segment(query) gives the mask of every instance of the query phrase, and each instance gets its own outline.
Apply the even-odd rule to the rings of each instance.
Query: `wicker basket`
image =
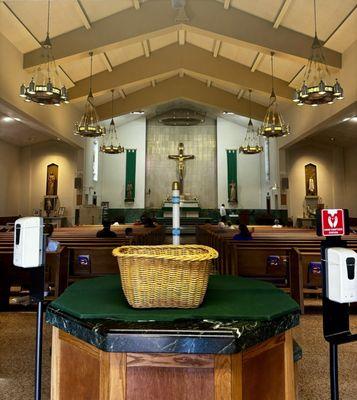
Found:
[[[202,302],[206,291],[211,265],[211,260],[218,257],[217,251],[207,246],[195,245],[162,245],[158,246],[123,246],[113,250],[113,255],[118,258],[121,280],[124,293],[130,305],[135,308],[197,308]]]

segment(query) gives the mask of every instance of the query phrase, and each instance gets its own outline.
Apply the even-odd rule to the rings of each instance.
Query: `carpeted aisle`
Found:
[[[0,400],[31,400],[33,396],[34,353],[36,313],[0,313]],[[301,325],[295,329],[294,336],[303,349],[303,358],[299,363],[299,379],[298,383],[299,393],[298,400],[329,400],[329,378],[328,347],[322,336],[322,319],[320,315],[306,315],[301,317]],[[340,400],[357,400],[357,343],[347,344],[340,347]],[[51,328],[45,324],[44,329],[43,364],[43,400],[50,400],[50,354]],[[355,332],[357,329],[357,315],[351,317],[351,327]]]

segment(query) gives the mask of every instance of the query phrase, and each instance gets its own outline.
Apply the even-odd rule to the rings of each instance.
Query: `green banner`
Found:
[[[126,170],[125,193],[125,201],[128,202],[133,202],[135,198],[135,187],[136,165],[136,149],[127,149],[126,152]]]
[[[228,195],[228,199],[229,203],[236,203],[238,202],[237,195],[237,150],[226,150],[227,154],[227,179]]]

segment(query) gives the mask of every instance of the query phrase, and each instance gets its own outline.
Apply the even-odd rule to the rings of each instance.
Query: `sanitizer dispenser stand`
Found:
[[[338,345],[355,341],[357,340],[357,334],[351,334],[349,323],[349,316],[350,302],[357,301],[357,254],[347,247],[346,241],[342,240],[341,235],[349,235],[348,215],[348,211],[341,209],[335,209],[331,210],[319,210],[317,217],[317,234],[320,236],[325,236],[326,240],[321,240],[321,261],[323,277],[323,331],[325,339],[329,342],[330,350],[330,378],[331,400],[339,400],[338,375]]]
[[[42,217],[26,217],[15,220],[14,243],[14,250],[13,263],[15,266],[29,269],[31,273],[30,299],[38,304],[37,313],[36,345],[35,364],[35,400],[41,400],[41,377],[42,355],[43,307],[45,276],[45,270],[46,238],[43,231],[44,225]]]

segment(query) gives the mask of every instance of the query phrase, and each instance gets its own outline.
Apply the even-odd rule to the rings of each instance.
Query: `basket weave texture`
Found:
[[[122,246],[113,250],[113,254],[118,260],[123,291],[129,304],[135,308],[196,308],[202,303],[206,290],[211,267],[211,260],[218,257],[218,252],[210,247],[199,245],[161,245],[159,246]]]

